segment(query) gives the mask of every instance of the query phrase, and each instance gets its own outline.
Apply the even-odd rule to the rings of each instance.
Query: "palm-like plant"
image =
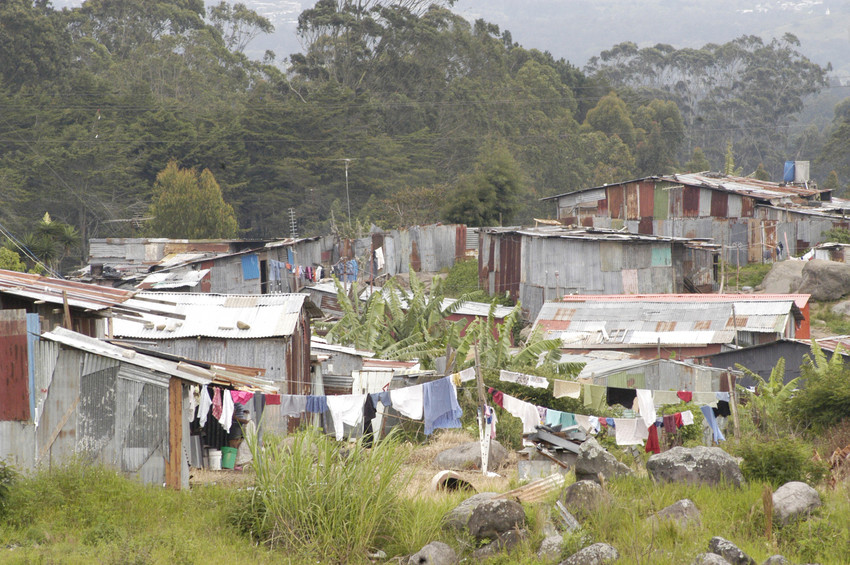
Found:
[[[748,399],[751,406],[755,423],[763,431],[768,431],[778,434],[782,431],[786,431],[790,423],[788,416],[788,410],[793,393],[800,380],[799,376],[785,384],[785,358],[780,358],[772,370],[768,380],[739,364],[735,366],[756,382],[755,392],[752,392],[738,384],[737,389]]]

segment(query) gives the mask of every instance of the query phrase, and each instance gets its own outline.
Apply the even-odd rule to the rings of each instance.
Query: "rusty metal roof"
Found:
[[[695,293],[693,294],[619,294],[597,295],[566,295],[561,298],[560,302],[584,302],[588,301],[625,302],[676,302],[695,303],[718,302],[735,302],[736,304],[746,302],[767,302],[792,300],[799,309],[805,308],[811,298],[811,294],[735,294],[731,293],[717,294],[703,294]]]
[[[644,234],[636,234],[625,231],[594,227],[574,226],[543,226],[531,228],[509,227],[479,228],[481,232],[491,234],[501,234],[505,233],[544,238],[556,238],[619,242],[655,243],[664,242],[677,242],[700,247],[719,249],[719,245],[713,244],[711,238],[686,238]]]
[[[607,300],[607,296],[589,296],[582,300],[544,304],[535,322],[535,328],[540,327],[549,339],[561,339],[564,348],[613,348],[651,346],[686,346],[733,343],[737,332],[770,333],[782,334],[791,320],[801,314],[793,300],[739,302],[735,300],[698,302],[637,300],[630,302],[623,300]]]
[[[142,322],[116,318],[113,330],[115,336],[142,339],[174,339],[190,337],[213,337],[242,339],[253,338],[285,337],[293,335],[303,308],[309,311],[316,308],[305,294],[225,295],[216,294],[140,292],[138,297],[173,305],[172,313],[181,316],[183,320],[170,319],[155,315],[145,315]]]
[[[198,285],[203,278],[211,271],[209,269],[196,270],[180,272],[159,271],[148,275],[136,286],[141,289],[170,289],[183,288],[187,287],[192,288]]]

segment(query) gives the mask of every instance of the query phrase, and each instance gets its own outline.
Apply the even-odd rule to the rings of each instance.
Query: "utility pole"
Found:
[[[340,159],[335,159],[335,160],[344,162],[345,166],[345,183],[346,195],[348,218],[349,228],[351,229],[352,226],[351,221],[350,196],[349,195],[349,165],[351,161],[356,160],[352,158],[342,158]]]

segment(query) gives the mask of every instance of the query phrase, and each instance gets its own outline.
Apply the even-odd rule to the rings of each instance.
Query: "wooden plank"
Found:
[[[177,377],[172,377],[169,382],[168,399],[168,435],[169,453],[166,461],[165,478],[166,486],[177,490],[181,489],[181,469],[182,443],[182,383]]]

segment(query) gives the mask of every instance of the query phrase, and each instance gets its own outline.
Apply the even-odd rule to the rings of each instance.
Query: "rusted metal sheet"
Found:
[[[21,309],[0,311],[0,400],[0,421],[29,421],[31,414],[30,408],[29,373],[27,337],[27,325],[26,312]]]
[[[742,197],[741,208],[741,218],[750,218],[754,216],[754,200],[750,198],[746,197]]]
[[[711,195],[710,214],[712,217],[723,218],[727,217],[728,213],[728,202],[729,194],[724,192],[716,191],[710,191]]]
[[[701,190],[699,188],[688,186],[683,187],[683,202],[682,217],[698,217],[699,215],[700,194]]]
[[[650,217],[644,217],[640,219],[638,230],[638,234],[652,235],[654,234],[653,227],[653,219],[650,215]]]
[[[421,271],[421,261],[419,253],[418,245],[416,241],[411,241],[411,250],[409,258],[410,268],[417,272]]]
[[[556,473],[550,476],[533,481],[523,486],[501,494],[495,497],[530,503],[543,501],[562,488],[565,482],[565,477],[560,473]]]
[[[624,208],[625,204],[624,191],[624,186],[613,186],[607,188],[607,192],[608,208],[609,214],[612,219],[625,219],[625,212]]]
[[[598,200],[598,214],[601,216],[608,216],[609,207],[609,203],[606,192],[606,197]]]
[[[626,219],[635,220],[639,219],[641,214],[640,213],[638,191],[638,184],[628,184],[625,186],[626,198]]]
[[[639,195],[639,216],[641,219],[646,218],[652,218],[654,215],[655,193],[655,182],[643,182],[638,185]]]
[[[456,225],[455,244],[455,261],[463,260],[466,256],[467,242],[467,227],[462,224]]]

